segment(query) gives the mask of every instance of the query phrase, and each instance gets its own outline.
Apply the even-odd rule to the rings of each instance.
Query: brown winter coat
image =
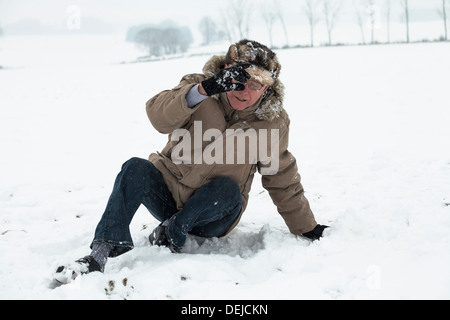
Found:
[[[241,214],[246,210],[252,181],[257,170],[262,174],[262,184],[269,194],[292,234],[301,234],[312,230],[317,225],[301,184],[295,158],[288,150],[289,126],[290,120],[282,105],[284,96],[284,87],[280,81],[276,80],[268,97],[262,97],[254,106],[242,111],[232,110],[225,93],[208,98],[192,109],[187,107],[186,95],[192,87],[219,71],[224,65],[224,56],[215,56],[208,61],[203,70],[204,74],[193,74],[184,76],[178,86],[171,90],[163,91],[148,101],[146,105],[147,114],[154,127],[163,134],[169,134],[169,142],[161,152],[151,154],[149,159],[160,171],[180,210],[187,201],[202,185],[216,177],[225,176],[235,180],[241,191],[243,203]],[[238,162],[239,155],[231,162],[227,160],[225,141],[229,132],[235,133],[236,136],[251,132],[258,139],[245,144],[245,161]],[[185,134],[191,137],[192,152],[185,154],[179,151],[181,142],[188,143],[188,139],[173,138],[174,129],[186,129]],[[223,152],[223,161],[205,162],[201,152],[214,156],[219,154],[218,150]],[[202,137],[205,131],[212,128],[220,130],[221,138]],[[267,129],[266,139],[268,146],[266,151],[261,141],[260,129]],[[265,157],[271,154],[271,148],[278,148],[279,161]],[[235,140],[233,153],[241,152],[242,146],[237,142],[239,138]],[[279,133],[279,139],[272,139],[271,132]],[[248,149],[256,145],[262,148],[257,147],[257,153]],[[271,143],[278,141],[279,145],[272,146]],[[238,224],[237,220],[230,231]],[[222,144],[222,148],[217,147],[218,143]],[[251,141],[251,137],[247,137],[247,141]],[[198,135],[201,126],[201,136]],[[173,152],[177,145],[177,152]],[[279,162],[276,167],[274,161]],[[269,172],[268,168],[275,168]],[[180,157],[184,160],[181,164]]]

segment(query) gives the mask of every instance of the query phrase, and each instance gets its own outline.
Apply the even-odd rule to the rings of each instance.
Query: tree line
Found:
[[[231,0],[226,9],[221,11],[220,27],[209,17],[205,17],[201,20],[199,28],[203,37],[203,42],[206,46],[218,39],[226,39],[230,42],[249,37],[255,14],[263,21],[269,38],[269,45],[273,48],[273,31],[275,24],[279,23],[284,32],[285,47],[289,47],[289,39],[284,17],[284,9],[280,0],[265,0],[257,3],[259,9],[255,9],[255,3],[248,1]],[[361,42],[365,44],[368,42],[365,37],[365,28],[369,24],[370,34],[370,43],[375,43],[375,29],[380,23],[380,17],[384,15],[386,26],[386,42],[391,43],[391,30],[392,10],[393,6],[400,6],[405,26],[405,41],[410,43],[410,5],[409,0],[352,0],[355,21],[361,30]],[[315,44],[315,34],[316,28],[321,21],[326,28],[328,40],[327,45],[333,45],[333,35],[343,11],[343,0],[302,0],[301,5],[301,10],[308,22],[310,34],[309,44],[312,48]],[[444,32],[440,39],[448,42],[448,24],[450,5],[450,0],[434,0],[436,4],[436,10],[442,19]]]
[[[235,0],[229,0],[225,8],[220,9],[220,16],[217,20],[205,15],[199,22],[198,27],[203,39],[203,45],[209,45],[217,41],[227,40],[231,43],[246,38],[250,38],[250,33],[255,24],[255,16],[262,21],[266,32],[269,38],[268,46],[273,47],[273,39],[274,28],[277,24],[282,28],[285,43],[283,47],[290,47],[288,32],[285,21],[285,8],[283,8],[281,0],[265,0],[256,2],[252,0],[245,1]],[[375,30],[379,27],[382,15],[386,28],[386,42],[391,43],[391,28],[392,14],[394,6],[401,10],[405,28],[405,42],[410,42],[410,0],[352,0],[351,8],[354,12],[354,22],[359,26],[361,37],[361,43],[376,43]],[[148,51],[148,55],[156,57],[186,52],[194,40],[188,27],[178,27],[174,22],[166,21],[159,25],[139,25],[128,30],[127,41],[133,41]],[[316,46],[315,33],[320,22],[325,27],[327,34],[327,45],[333,45],[333,36],[343,11],[343,2],[349,0],[302,0],[299,5],[302,14],[307,20],[309,28],[309,46]],[[436,12],[442,17],[444,32],[440,39],[448,42],[448,23],[450,8],[450,0],[433,0],[436,4]],[[370,32],[370,39],[366,39],[367,26]]]

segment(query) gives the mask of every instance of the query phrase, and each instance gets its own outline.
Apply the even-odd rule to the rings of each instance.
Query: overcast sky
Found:
[[[263,22],[261,11],[262,4],[275,0],[168,0],[159,1],[151,0],[0,0],[0,25],[5,35],[78,34],[114,34],[123,37],[130,27],[145,24],[158,24],[166,20],[171,20],[180,26],[189,27],[194,39],[194,44],[198,44],[204,40],[199,28],[199,22],[203,17],[208,16],[214,19],[219,29],[223,19],[223,11],[230,9],[230,5],[234,3],[242,6],[249,3],[253,5],[250,20],[250,33],[246,36],[264,42],[268,41],[266,27]],[[443,26],[438,12],[443,0],[409,0],[411,23],[420,22],[411,27],[411,40],[436,39],[443,36]],[[284,17],[291,40],[291,45],[302,44],[309,44],[309,27],[304,11],[305,0],[278,0],[281,4]],[[368,0],[341,0],[343,5],[333,36],[333,43],[357,43],[362,40],[356,18],[354,2],[364,9],[368,5]],[[390,0],[392,4],[390,23],[390,41],[405,41],[402,7],[399,0]],[[374,0],[379,13],[374,40],[382,42],[386,40],[386,0]],[[317,26],[314,39],[322,44],[328,41],[325,26],[322,20]],[[274,37],[273,45],[282,46],[286,44],[284,33],[279,22],[276,22],[274,31],[278,36]],[[69,28],[71,14],[79,13],[80,28]],[[369,32],[367,15],[364,34]],[[366,34],[364,41],[368,41],[370,35]],[[432,21],[432,25],[421,23]]]
[[[157,23],[169,18],[182,25],[198,25],[198,21],[206,14],[216,18],[220,18],[220,10],[225,10],[231,1],[217,0],[166,0],[162,1],[146,0],[0,0],[0,25],[4,26],[25,19],[34,19],[50,25],[59,25],[67,19],[69,7],[75,5],[80,9],[83,17],[97,18],[105,22],[125,28],[129,26],[144,23]],[[416,20],[433,19],[439,19],[437,11],[441,4],[441,0],[410,0],[411,18]],[[301,12],[303,0],[281,0],[287,22],[292,23],[306,20]],[[342,0],[344,4],[344,11],[341,19],[354,19],[352,2],[366,2],[366,0]],[[399,0],[390,0],[394,2],[392,20],[400,20],[400,9]],[[256,5],[254,16],[260,17],[258,9],[265,0],[253,0]],[[386,0],[375,0],[376,4],[383,10]]]
[[[197,16],[214,11],[213,8],[218,8],[223,1],[211,0],[195,0],[191,1],[175,0],[154,1],[150,0],[0,0],[0,19],[3,25],[19,20],[33,18],[48,23],[57,23],[62,20],[66,19],[68,8],[73,5],[78,6],[84,16],[100,18],[106,22],[113,23],[140,23],[146,21],[152,21],[163,20],[167,18],[190,20],[191,15]]]

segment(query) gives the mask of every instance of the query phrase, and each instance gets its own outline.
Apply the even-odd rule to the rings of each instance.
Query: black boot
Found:
[[[154,231],[150,234],[149,239],[151,245],[162,246],[168,247],[173,253],[180,253],[181,249],[177,247],[170,243],[166,235],[166,230],[167,222],[169,221],[166,220],[153,230]]]
[[[62,284],[66,284],[71,282],[77,278],[75,277],[93,272],[104,272],[96,260],[91,256],[87,256],[82,258],[67,266],[59,266],[56,271],[54,275],[54,279],[58,282]]]

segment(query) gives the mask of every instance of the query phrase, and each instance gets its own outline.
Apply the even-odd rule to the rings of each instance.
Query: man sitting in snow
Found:
[[[180,252],[189,234],[201,237],[223,237],[236,227],[246,207],[254,175],[257,170],[262,174],[262,183],[285,221],[291,233],[316,240],[321,237],[325,226],[317,224],[301,184],[295,158],[288,150],[289,127],[290,121],[283,107],[284,87],[279,78],[281,66],[274,52],[256,41],[243,40],[230,46],[227,55],[212,57],[203,68],[203,74],[187,74],[174,89],[161,92],[146,103],[146,110],[151,123],[160,133],[169,134],[169,142],[161,152],[150,155],[149,160],[133,158],[126,162],[118,175],[104,213],[96,229],[94,239],[91,245],[92,253],[72,265],[59,267],[54,278],[63,283],[69,282],[78,275],[96,271],[103,272],[108,257],[114,257],[133,249],[129,226],[137,209],[142,203],[161,224],[149,235],[151,245],[166,246],[173,252]]]

